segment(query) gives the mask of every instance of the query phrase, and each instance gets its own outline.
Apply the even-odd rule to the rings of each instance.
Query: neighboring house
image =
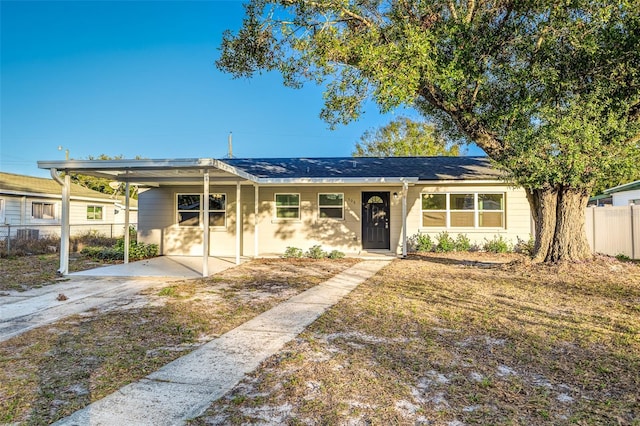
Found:
[[[62,197],[60,184],[51,179],[0,172],[0,237],[5,237],[10,230],[12,236],[29,237],[34,238],[47,235],[60,235]],[[71,233],[76,234],[94,230],[107,235],[115,233],[122,236],[124,221],[124,207],[122,199],[115,199],[108,195],[72,183],[70,197],[70,215]],[[137,202],[133,201],[131,209],[130,223],[137,223]]]
[[[604,194],[611,197],[613,206],[627,206],[632,204],[636,205],[640,205],[640,180],[617,186],[603,191]]]
[[[349,254],[379,252],[406,255],[406,238],[419,232],[434,236],[446,230],[454,239],[458,234],[466,234],[472,242],[481,245],[488,239],[500,236],[515,243],[518,238],[528,240],[532,232],[530,210],[524,191],[505,182],[486,157],[428,157],[354,158],[337,158],[228,159],[102,160],[40,161],[38,167],[97,175],[149,187],[139,194],[138,240],[159,245],[162,255],[202,255],[205,262],[208,256],[256,256],[280,255],[289,247],[307,248],[319,244],[326,250],[339,250]]]

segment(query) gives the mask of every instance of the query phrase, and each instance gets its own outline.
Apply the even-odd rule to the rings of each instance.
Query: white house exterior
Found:
[[[407,251],[407,237],[417,233],[426,233],[433,236],[445,231],[451,235],[466,234],[473,243],[482,244],[485,240],[501,236],[507,240],[528,239],[532,232],[529,206],[524,191],[506,183],[485,157],[424,157],[352,158],[333,158],[115,160],[76,160],[39,162],[39,167],[51,170],[54,176],[61,170],[108,177],[115,180],[147,187],[139,196],[138,240],[158,244],[162,255],[195,255],[203,257],[203,275],[207,275],[207,257],[212,256],[244,256],[266,256],[282,254],[289,247],[307,248],[319,244],[326,250],[339,250],[351,255],[370,252],[405,255]]]
[[[52,179],[0,172],[0,236],[6,237],[10,232],[12,237],[19,236],[35,237],[50,236],[60,236],[62,208],[61,186]],[[122,235],[124,222],[124,205],[123,200],[113,198],[107,195],[72,183],[70,198],[70,221],[72,234],[80,234],[92,230],[108,235]],[[137,223],[137,205],[135,202],[131,210],[132,223]]]
[[[612,197],[612,206],[627,206],[632,204],[636,205],[640,205],[640,180],[621,185],[605,190],[604,193]]]

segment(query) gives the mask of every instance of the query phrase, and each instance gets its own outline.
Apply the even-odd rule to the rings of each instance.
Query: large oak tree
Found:
[[[320,115],[332,125],[349,122],[359,117],[364,100],[373,99],[384,113],[400,105],[413,105],[452,137],[473,141],[527,193],[536,227],[535,259],[547,261],[580,260],[591,257],[584,229],[584,207],[595,184],[627,177],[639,161],[640,81],[640,2],[636,0],[328,0],[304,1],[285,0],[250,0],[241,29],[224,35],[218,67],[238,77],[249,77],[260,71],[280,71],[287,86],[299,87],[308,80],[325,86],[325,106]]]

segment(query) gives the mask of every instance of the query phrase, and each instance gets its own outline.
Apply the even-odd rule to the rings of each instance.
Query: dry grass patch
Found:
[[[406,260],[398,260],[362,285],[311,326],[306,332],[271,359],[191,424],[445,424],[525,424],[532,425],[583,424],[640,424],[640,266],[605,258],[579,265],[533,265],[514,255],[493,257],[485,254],[430,254]]]
[[[36,288],[55,283],[65,279],[58,276],[57,271],[59,268],[59,254],[44,254],[40,255],[20,256],[4,258],[0,258],[0,270],[3,272],[0,275],[0,297],[3,291],[24,291],[32,288]],[[103,264],[90,260],[84,259],[78,256],[72,256],[69,260],[69,271],[74,272],[89,269],[101,266]]]
[[[145,304],[135,303],[107,311],[95,310],[68,318],[51,325],[32,330],[0,344],[0,423],[49,424],[156,370],[163,365],[192,350],[200,344],[233,328],[282,301],[329,278],[354,264],[354,260],[333,261],[287,260],[274,259],[249,262],[208,278],[171,283],[160,290],[147,291]]]

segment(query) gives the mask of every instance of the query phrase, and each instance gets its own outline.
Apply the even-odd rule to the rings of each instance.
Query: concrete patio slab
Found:
[[[292,298],[165,366],[141,380],[131,384],[59,421],[55,425],[111,425],[115,424],[156,425],[178,425],[203,413],[211,403],[229,391],[264,360],[277,352],[334,304],[364,281],[389,264],[390,260],[372,260],[361,262],[323,283]]]
[[[157,257],[129,263],[106,266],[88,270],[71,273],[70,276],[99,276],[103,277],[107,276],[118,277],[161,277],[184,278],[197,278],[202,277],[202,268],[203,264],[202,257],[196,256],[161,256]],[[235,257],[208,257],[208,267],[209,275],[222,271],[231,267],[236,266]],[[241,263],[247,260],[246,258],[241,258]]]

